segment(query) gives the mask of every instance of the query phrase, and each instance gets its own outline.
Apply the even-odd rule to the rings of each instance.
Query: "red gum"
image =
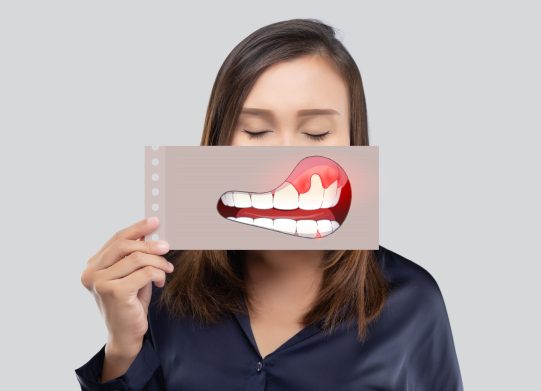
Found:
[[[340,165],[328,158],[321,156],[310,156],[300,161],[285,181],[291,183],[295,188],[299,194],[303,194],[309,191],[311,184],[311,179],[312,175],[317,174],[321,179],[322,185],[324,189],[328,188],[333,182],[338,181],[337,185],[337,189],[342,188],[348,180],[347,175]],[[279,188],[277,188],[273,190],[273,193]]]

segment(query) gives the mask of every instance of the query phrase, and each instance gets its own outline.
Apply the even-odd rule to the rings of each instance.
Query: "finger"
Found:
[[[136,251],[125,257],[110,267],[97,272],[103,274],[102,278],[109,280],[118,279],[128,276],[137,270],[148,266],[152,266],[168,273],[172,272],[175,267],[163,257],[156,255],[144,253]]]
[[[123,239],[115,242],[111,245],[103,250],[99,255],[90,261],[93,268],[97,270],[108,268],[130,254],[137,251],[152,254],[161,255],[167,253],[169,250],[169,246],[168,242],[162,240],[154,241],[143,241]]]
[[[121,289],[130,295],[136,295],[140,289],[141,289],[150,282],[155,282],[157,286],[162,286],[165,284],[166,274],[163,270],[156,268],[152,266],[146,266],[134,272],[127,276],[120,279],[116,280],[117,284],[121,286]]]
[[[118,240],[124,239],[128,239],[135,240],[143,237],[149,234],[155,230],[159,226],[159,219],[155,216],[140,220],[134,224],[127,227],[118,231],[106,242],[102,248],[102,250],[108,247]]]

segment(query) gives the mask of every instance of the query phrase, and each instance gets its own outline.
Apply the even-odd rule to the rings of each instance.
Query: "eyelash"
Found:
[[[261,138],[266,133],[271,132],[270,130],[266,130],[259,132],[251,132],[245,129],[243,129],[244,132],[248,134],[251,139],[254,138]],[[324,139],[330,132],[331,131],[327,131],[327,132],[315,135],[307,133],[303,133],[306,134],[311,139],[316,141],[320,141]]]

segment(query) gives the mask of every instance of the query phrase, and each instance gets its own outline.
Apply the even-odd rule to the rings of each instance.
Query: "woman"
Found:
[[[445,305],[437,283],[425,269],[380,245],[379,250],[317,251],[168,251],[167,243],[140,241],[142,237],[154,231],[159,222],[143,220],[118,232],[89,260],[80,280],[95,296],[108,328],[108,341],[91,360],[75,371],[83,390],[369,390],[462,390],[462,382]],[[332,28],[316,20],[296,19],[272,24],[255,31],[234,48],[220,69],[211,93],[201,145],[369,145],[366,109],[361,77],[354,61],[335,36]]]

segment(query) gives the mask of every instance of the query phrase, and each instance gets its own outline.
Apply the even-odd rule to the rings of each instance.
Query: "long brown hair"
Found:
[[[350,145],[369,145],[366,106],[361,76],[355,62],[343,45],[335,36],[335,29],[316,19],[292,19],[271,24],[258,29],[239,43],[226,58],[217,75],[210,97],[200,145],[230,145],[239,113],[250,90],[260,74],[268,67],[281,61],[301,56],[318,54],[327,57],[337,68],[349,87],[350,123]],[[243,264],[245,257],[245,250],[178,250],[169,252],[166,257],[175,263],[175,271],[168,275],[166,284],[160,297],[160,305],[165,305],[174,316],[190,316],[204,323],[217,322],[232,312],[246,312],[246,289],[243,277]],[[305,326],[321,321],[323,331],[332,332],[342,321],[353,321],[357,326],[359,339],[364,339],[368,324],[380,314],[388,294],[388,284],[379,267],[375,252],[371,250],[325,250],[322,284],[317,298],[313,306],[304,316],[302,321]]]

